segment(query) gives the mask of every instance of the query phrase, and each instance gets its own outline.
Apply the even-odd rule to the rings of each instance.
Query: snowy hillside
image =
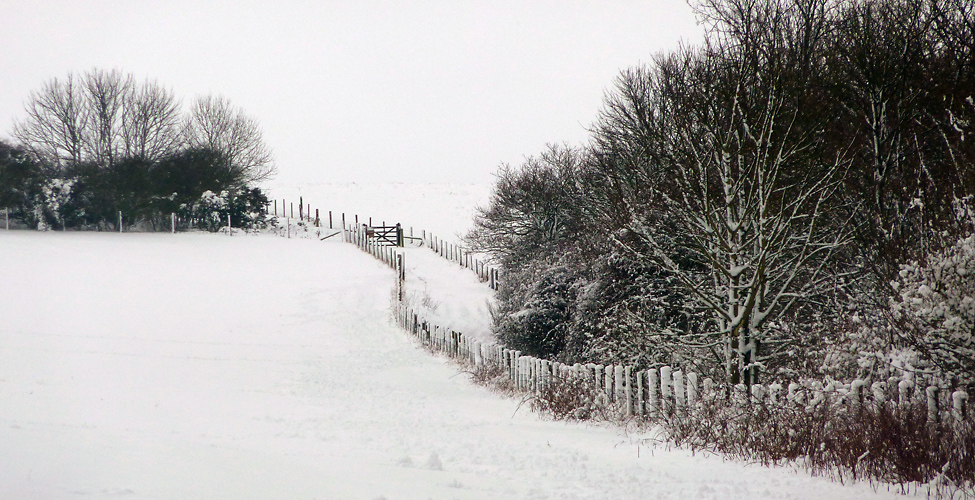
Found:
[[[299,197],[312,205],[312,210],[319,208],[321,217],[327,217],[327,211],[333,210],[337,226],[340,213],[346,213],[350,221],[356,213],[362,219],[372,217],[376,226],[384,222],[391,224],[400,223],[408,230],[411,226],[418,234],[421,229],[431,232],[444,239],[459,243],[461,238],[470,228],[475,209],[489,202],[492,184],[478,184],[332,183],[315,183],[296,185],[273,185],[267,190],[270,198],[294,205],[294,210],[297,215]]]
[[[260,236],[82,233],[0,231],[0,487],[2,499],[126,498],[293,499],[699,498],[895,498],[894,494],[873,492],[867,484],[845,486],[788,469],[767,469],[673,450],[616,429],[542,421],[515,402],[471,384],[456,368],[420,349],[389,320],[393,272],[347,243]]]

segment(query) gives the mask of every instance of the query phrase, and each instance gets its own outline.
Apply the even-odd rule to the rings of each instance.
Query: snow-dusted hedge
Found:
[[[940,369],[969,383],[975,382],[975,234],[961,239],[942,252],[929,256],[926,263],[911,262],[902,266],[899,281],[892,284],[901,294],[893,303],[892,307],[896,315],[907,320],[916,327],[909,333],[914,344],[922,356],[930,360]]]

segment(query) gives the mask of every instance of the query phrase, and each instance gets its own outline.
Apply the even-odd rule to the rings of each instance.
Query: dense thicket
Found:
[[[25,105],[26,117],[14,125],[13,135],[19,143],[12,145],[0,142],[0,207],[7,208],[13,217],[34,228],[118,228],[121,212],[123,224],[148,229],[169,228],[174,213],[182,224],[215,229],[220,216],[225,226],[228,214],[235,227],[261,221],[267,200],[254,184],[272,177],[276,168],[256,122],[222,97],[207,96],[197,99],[188,114],[181,114],[181,105],[171,91],[152,81],[138,83],[132,76],[116,71],[93,70],[80,76],[69,74],[65,79],[53,79],[30,95]]]
[[[896,367],[945,372],[972,382],[972,342],[972,329],[944,328],[945,316],[896,305],[917,299],[903,290],[936,279],[919,271],[958,254],[945,251],[972,232],[975,146],[970,136],[975,124],[975,6],[964,0],[703,0],[696,7],[708,30],[703,44],[656,56],[652,64],[625,70],[607,97],[587,148],[554,148],[516,168],[503,168],[490,205],[481,210],[469,239],[472,246],[493,255],[506,273],[494,324],[501,339],[522,351],[576,361],[682,365],[735,382],[780,375],[867,375]]]

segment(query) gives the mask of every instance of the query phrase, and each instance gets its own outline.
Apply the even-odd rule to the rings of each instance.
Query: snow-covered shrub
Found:
[[[216,231],[227,226],[229,217],[231,226],[235,228],[256,229],[263,229],[274,222],[267,219],[264,212],[267,202],[267,198],[259,188],[244,188],[233,190],[224,190],[218,194],[208,190],[203,193],[198,200],[190,204],[184,204],[180,207],[184,217],[192,221],[194,227],[211,231]]]
[[[75,208],[72,203],[73,199],[73,190],[77,182],[76,178],[54,178],[46,181],[40,186],[40,190],[33,199],[31,213],[27,216],[29,224],[42,231],[57,228],[63,229],[67,225],[66,221],[75,216]]]
[[[593,380],[579,376],[570,376],[557,379],[546,385],[530,397],[530,406],[532,410],[551,417],[556,420],[585,421],[597,419],[606,420],[607,409],[600,402],[601,390]]]
[[[495,331],[505,345],[532,355],[550,359],[562,352],[565,347],[566,336],[571,326],[576,290],[574,283],[576,276],[571,270],[563,266],[526,271],[515,275],[505,275],[510,283],[509,294],[501,294],[501,304],[495,315]]]
[[[928,256],[926,263],[912,262],[901,267],[899,280],[892,284],[900,294],[891,304],[895,316],[914,326],[906,333],[921,355],[921,361],[929,360],[946,373],[959,377],[970,383],[975,381],[975,234],[961,239],[944,251]]]
[[[695,312],[692,304],[676,277],[658,267],[631,259],[617,252],[613,252],[599,258],[592,267],[592,279],[581,289],[577,303],[573,328],[566,347],[573,359],[602,364],[628,364],[643,368],[664,365],[694,367],[696,372],[714,375],[708,366],[717,366],[720,360],[711,358],[688,347],[682,340],[686,339],[685,332],[702,329],[707,319],[704,312]]]

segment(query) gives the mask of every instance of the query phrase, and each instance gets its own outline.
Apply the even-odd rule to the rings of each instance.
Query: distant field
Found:
[[[345,212],[350,220],[356,213],[362,218],[373,217],[374,224],[378,225],[384,221],[388,224],[402,223],[405,228],[413,227],[417,232],[422,229],[432,232],[445,240],[457,242],[471,227],[476,207],[488,204],[493,184],[417,184],[397,183],[381,184],[359,183],[313,183],[311,184],[272,186],[269,190],[269,197],[278,200],[284,199],[289,206],[293,201],[296,214],[298,209],[299,196],[313,207],[321,210],[322,217],[327,217],[327,211],[332,210],[337,221],[340,213]]]

